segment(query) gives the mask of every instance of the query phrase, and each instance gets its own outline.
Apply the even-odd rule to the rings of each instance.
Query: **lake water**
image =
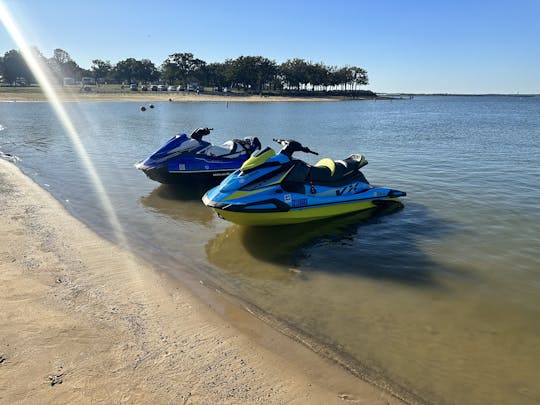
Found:
[[[299,333],[318,342],[331,355],[375,379],[382,379],[432,403],[539,404],[540,398],[540,97],[417,97],[412,100],[287,103],[160,103],[142,113],[136,103],[75,103],[66,105],[84,144],[106,188],[132,248],[182,281],[186,268],[198,277],[241,299]],[[264,145],[271,145],[273,137],[292,138],[331,158],[343,158],[352,153],[363,153],[370,163],[363,171],[371,183],[407,191],[403,209],[375,217],[359,215],[324,222],[269,229],[243,228],[220,220],[200,202],[201,190],[178,190],[150,181],[132,165],[148,155],[178,131],[188,132],[201,125],[216,128],[211,137],[217,144],[233,137],[258,136]],[[21,169],[55,196],[77,217],[106,238],[115,238],[80,160],[49,105],[42,103],[0,103],[0,151],[18,155]],[[315,157],[303,156],[311,163]]]

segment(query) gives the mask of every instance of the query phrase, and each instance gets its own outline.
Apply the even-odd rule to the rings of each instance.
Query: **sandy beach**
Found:
[[[151,102],[250,102],[299,102],[336,101],[341,99],[337,97],[330,97],[326,98],[318,97],[284,97],[251,95],[247,96],[241,95],[231,94],[183,92],[158,92],[148,91],[144,92],[140,91],[135,92],[126,90],[121,91],[101,90],[97,88],[89,92],[83,92],[78,88],[69,88],[57,87],[55,89],[59,98],[63,101],[68,102],[88,102],[92,101],[109,102],[139,102],[143,104]],[[47,101],[45,94],[41,92],[39,88],[35,87],[29,88],[15,88],[4,87],[0,89],[0,101],[5,102],[38,102]]]
[[[323,404],[344,403],[394,404],[402,402],[379,388],[361,380],[269,327],[240,306],[223,299],[219,305],[237,322],[228,322],[212,306],[202,301],[184,286],[160,273],[129,252],[101,238],[65,211],[61,204],[27,177],[13,163],[0,159],[0,279],[2,290],[0,297],[0,387],[0,403],[151,403],[160,404],[273,403]]]

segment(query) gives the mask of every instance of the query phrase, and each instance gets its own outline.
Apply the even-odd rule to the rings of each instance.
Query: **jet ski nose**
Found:
[[[147,167],[144,163],[144,160],[140,161],[135,164],[134,165],[135,168],[141,170],[146,168]]]
[[[390,190],[388,194],[389,197],[391,198],[404,197],[406,196],[406,192],[405,192],[398,190]]]

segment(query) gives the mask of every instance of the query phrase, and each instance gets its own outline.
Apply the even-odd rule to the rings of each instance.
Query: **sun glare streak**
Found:
[[[106,213],[118,242],[124,246],[127,246],[127,241],[117,216],[101,180],[98,175],[92,162],[83,144],[77,131],[51,83],[52,74],[48,73],[49,69],[36,56],[34,51],[28,44],[7,8],[0,0],[0,20],[12,38],[19,48],[20,52],[33,75],[43,91],[70,139],[83,165],[100,200],[102,207]]]

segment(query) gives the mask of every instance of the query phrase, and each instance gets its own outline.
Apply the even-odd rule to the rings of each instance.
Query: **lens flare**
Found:
[[[127,241],[117,216],[103,184],[97,173],[93,164],[82,142],[78,133],[52,84],[52,74],[47,66],[36,55],[34,51],[28,44],[6,6],[0,0],[0,20],[13,40],[16,44],[28,67],[37,81],[70,139],[78,155],[100,201],[102,207],[106,214],[115,236],[118,243],[127,247]]]

